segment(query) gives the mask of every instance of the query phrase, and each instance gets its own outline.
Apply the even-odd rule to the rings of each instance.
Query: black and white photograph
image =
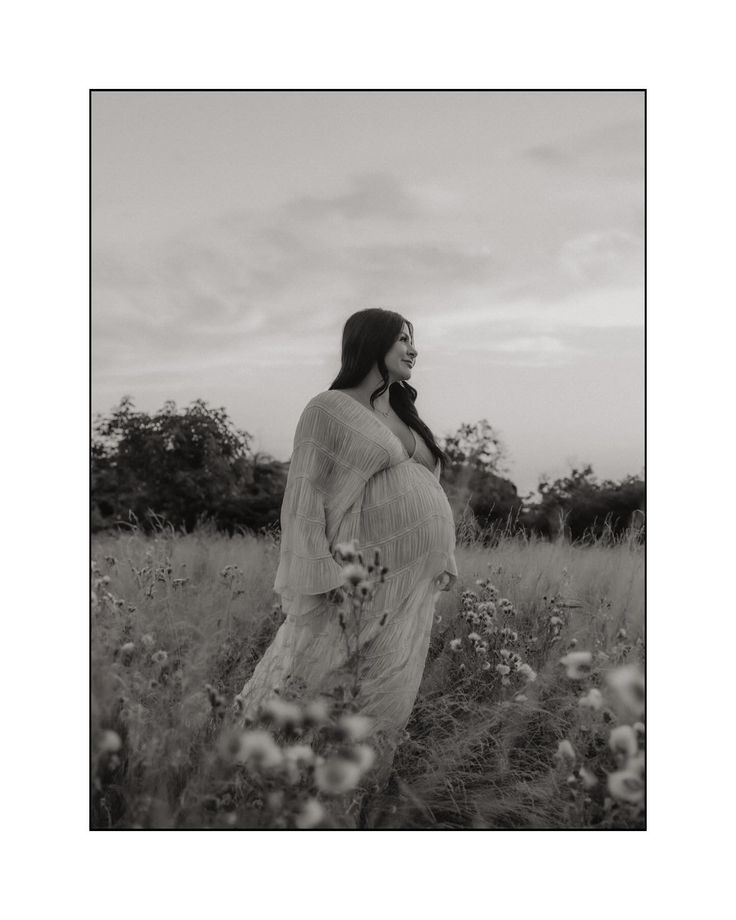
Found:
[[[646,545],[645,412],[647,89],[90,89],[90,830],[405,831],[646,831],[645,595]]]

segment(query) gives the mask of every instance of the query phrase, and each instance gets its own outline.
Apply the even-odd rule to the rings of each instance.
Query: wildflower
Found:
[[[517,672],[523,674],[526,678],[528,682],[534,682],[537,677],[537,673],[532,669],[530,665],[526,663],[521,663],[517,668]]]
[[[511,615],[515,613],[514,607],[511,601],[505,598],[501,598],[497,603],[497,607],[501,612],[506,614]]]
[[[314,777],[315,784],[320,791],[329,795],[339,795],[355,788],[361,778],[361,770],[358,764],[344,757],[338,756],[333,756],[315,766]]]
[[[643,800],[644,792],[644,783],[641,777],[637,773],[632,770],[622,769],[608,775],[608,790],[614,798],[633,804],[638,804]]]
[[[570,648],[574,648],[577,646],[578,642],[577,638],[572,638],[569,640],[568,647]]]
[[[135,605],[129,604],[127,606],[127,611],[130,613],[134,613],[137,609]]]
[[[474,649],[476,653],[481,656],[487,655],[488,651],[488,644],[484,641],[480,641],[475,643],[474,644]]]
[[[355,540],[348,543],[341,543],[336,545],[335,552],[341,562],[348,563],[354,562],[357,551],[357,545]]]
[[[484,617],[491,617],[496,614],[496,610],[495,605],[491,602],[483,602],[478,604],[476,609],[479,614]]]
[[[580,679],[585,677],[590,673],[592,664],[592,654],[588,651],[581,651],[577,652],[571,652],[559,660],[566,668],[567,676],[572,679]]]
[[[471,641],[473,642],[477,642],[481,641],[481,637],[478,633],[474,632],[471,632],[468,636],[467,638]]]
[[[620,725],[611,730],[609,737],[609,746],[616,756],[620,759],[627,759],[635,756],[638,750],[638,744],[636,734],[633,728],[629,725]]]
[[[105,730],[102,735],[99,744],[100,751],[106,753],[114,753],[120,750],[122,745],[121,739],[117,733],[111,730]]]
[[[561,627],[563,624],[563,620],[559,617],[553,616],[549,618],[549,624],[554,627]]]
[[[373,597],[375,588],[372,582],[366,580],[362,580],[357,584],[355,589],[356,595],[364,599],[369,599]]]
[[[603,697],[600,691],[596,688],[591,688],[588,693],[579,698],[578,702],[580,707],[586,707],[592,710],[599,710],[603,704]]]
[[[645,768],[645,755],[643,751],[638,751],[634,756],[629,758],[626,762],[625,768],[628,770],[633,772],[642,777],[644,776]]]
[[[557,750],[554,756],[555,759],[569,767],[573,766],[576,760],[576,753],[571,743],[568,739],[564,739],[559,742]]]
[[[122,645],[120,649],[121,660],[122,660],[124,664],[129,664],[134,654],[135,650],[135,644],[130,641]]]
[[[330,716],[330,708],[328,702],[323,699],[314,699],[305,704],[303,712],[304,723],[306,727],[317,727],[326,724]]]
[[[358,714],[346,714],[339,719],[337,724],[347,738],[352,741],[361,741],[369,734],[373,724],[373,720],[366,716]]]
[[[277,696],[272,696],[261,705],[260,714],[270,721],[274,722],[277,727],[289,730],[293,729],[301,725],[302,721],[302,712],[301,708],[298,704],[284,700]]]
[[[363,773],[367,772],[374,764],[376,757],[376,753],[374,749],[368,745],[361,744],[354,747],[351,751],[351,757],[358,765]]]
[[[285,759],[300,766],[308,766],[314,763],[315,759],[315,752],[308,744],[296,744],[285,748],[283,752]]]
[[[125,603],[124,599],[119,598],[115,600],[115,606],[119,608],[124,607]]]
[[[321,803],[315,797],[309,797],[303,804],[301,808],[295,817],[294,822],[297,828],[302,829],[309,829],[314,827],[320,823],[324,817],[325,811]]]
[[[109,575],[104,575],[101,580],[102,584],[107,585],[109,584],[111,579]]]
[[[365,567],[357,563],[352,563],[342,567],[342,576],[346,585],[356,586],[362,581],[367,580],[369,574],[365,568]]]
[[[155,643],[155,639],[153,635],[149,633],[145,633],[147,634],[142,635],[140,640],[142,645],[147,649],[152,648]]]
[[[168,659],[168,653],[164,650],[157,650],[151,657],[151,659],[154,663],[162,665],[166,663]]]
[[[462,641],[459,637],[451,640],[449,644],[452,651],[455,652],[460,652],[462,645]]]
[[[503,664],[497,664],[495,670],[500,674],[505,677],[511,672],[511,668],[507,665]]]
[[[589,769],[584,766],[581,766],[578,771],[579,776],[585,789],[591,789],[595,787],[598,782],[597,778]]]
[[[514,700],[514,701],[519,702],[526,702],[528,699],[526,695],[522,693],[520,693],[515,695]]]
[[[239,763],[250,764],[267,769],[279,766],[283,763],[283,753],[274,740],[270,732],[263,730],[247,730],[241,734],[239,744],[234,757]]]
[[[627,638],[627,630],[624,628],[622,628],[618,630],[616,637],[618,639],[623,639]]]
[[[620,709],[628,715],[635,717],[642,717],[644,710],[645,691],[643,673],[639,667],[633,664],[619,667],[610,672],[607,677],[607,682],[613,693]]]
[[[491,663],[487,661],[482,665],[482,666],[481,670],[486,671],[490,669],[491,667]]]

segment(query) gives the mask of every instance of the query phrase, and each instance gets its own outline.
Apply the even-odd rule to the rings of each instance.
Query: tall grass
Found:
[[[365,798],[359,826],[366,828],[570,828],[643,827],[644,815],[640,794],[616,795],[608,778],[623,762],[609,738],[611,728],[633,722],[607,697],[599,707],[580,706],[580,698],[592,688],[607,692],[606,676],[623,665],[640,662],[643,650],[643,550],[636,539],[604,540],[581,546],[498,533],[485,546],[477,532],[461,535],[456,554],[459,576],[452,592],[440,594],[425,673],[406,736],[397,753],[391,782],[381,793]],[[241,689],[284,618],[272,589],[279,551],[277,541],[269,537],[227,536],[203,530],[186,536],[163,528],[152,538],[136,532],[99,536],[93,542],[92,669],[92,822],[95,827],[254,827],[252,813],[218,783],[216,766],[222,731],[221,711]],[[503,684],[492,657],[473,651],[472,626],[463,615],[475,602],[462,592],[474,591],[481,602],[489,581],[512,606],[506,620],[518,637],[509,644],[533,668],[534,680]],[[570,650],[591,651],[591,673],[571,678],[559,660]]]

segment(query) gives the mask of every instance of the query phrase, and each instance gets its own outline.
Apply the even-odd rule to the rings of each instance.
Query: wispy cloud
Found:
[[[395,220],[403,220],[421,216],[422,210],[418,201],[395,177],[384,172],[375,172],[352,176],[348,190],[342,194],[331,196],[299,196],[288,205],[288,211],[295,216],[311,219],[337,214],[352,220],[362,220],[380,218]]]
[[[580,353],[585,343],[569,344],[565,335],[568,328],[642,325],[641,301],[634,283],[642,262],[642,240],[631,227],[606,226],[568,236],[550,245],[515,254],[504,248],[503,234],[456,234],[458,197],[431,192],[425,209],[420,191],[383,172],[353,176],[344,193],[331,196],[300,196],[269,212],[233,211],[189,234],[180,234],[156,246],[115,252],[99,248],[94,257],[94,361],[100,375],[125,375],[125,368],[161,369],[163,355],[170,369],[236,365],[246,359],[253,365],[322,359],[336,349],[336,335],[348,313],[373,304],[399,310],[414,321],[424,342],[451,350],[472,333],[475,350],[485,350],[490,360],[560,364]],[[577,149],[598,149],[590,137]]]

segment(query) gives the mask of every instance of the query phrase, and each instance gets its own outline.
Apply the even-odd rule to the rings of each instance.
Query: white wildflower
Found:
[[[632,770],[626,769],[621,769],[608,775],[608,789],[610,793],[614,798],[633,804],[638,804],[643,801],[644,793],[644,783],[641,777],[637,773]]]
[[[107,753],[114,753],[120,750],[122,743],[119,735],[115,731],[109,730],[105,730],[102,735],[99,744],[100,751]]]
[[[250,764],[267,769],[279,766],[283,763],[283,754],[270,732],[263,730],[247,730],[241,734],[239,745],[234,757],[239,763]]]
[[[638,749],[638,743],[636,734],[633,728],[629,725],[619,725],[612,729],[609,736],[609,746],[616,756],[623,759],[633,758],[637,753]]]
[[[374,749],[368,745],[364,744],[360,744],[355,746],[351,751],[351,756],[358,765],[363,773],[367,772],[374,764],[376,757],[376,753]]]
[[[357,555],[357,542],[355,540],[345,543],[340,543],[335,546],[335,552],[339,557],[341,562],[348,563],[354,562]]]
[[[359,765],[353,761],[341,756],[331,756],[322,763],[316,765],[314,773],[314,780],[317,787],[321,792],[330,795],[339,795],[355,788],[360,780],[361,776],[361,770]]]
[[[592,710],[600,710],[603,704],[603,697],[600,691],[596,688],[591,688],[588,693],[579,698],[578,702],[580,707],[589,708]]]
[[[346,585],[356,586],[361,582],[367,580],[369,576],[367,569],[359,563],[351,563],[342,567],[342,576]]]
[[[578,773],[580,778],[585,789],[589,790],[595,787],[598,782],[597,778],[589,769],[584,766],[580,766]]]
[[[361,741],[369,734],[373,725],[373,720],[365,715],[357,714],[344,714],[338,721],[338,726],[351,741]]]
[[[525,676],[528,682],[533,682],[537,679],[537,674],[531,667],[528,663],[523,663],[517,666],[517,672]]]
[[[274,695],[268,699],[262,704],[260,709],[261,715],[272,721],[280,728],[288,728],[292,729],[301,725],[303,717],[301,707],[296,703],[282,699]]]
[[[568,739],[564,739],[559,742],[554,758],[568,767],[572,767],[576,760],[576,753],[571,743]]]
[[[314,827],[320,823],[324,817],[325,813],[323,805],[314,797],[310,797],[304,803],[294,819],[296,827],[300,829],[309,829]]]
[[[592,665],[592,653],[588,651],[579,651],[575,652],[570,652],[559,661],[566,669],[567,676],[572,679],[580,679],[586,677],[590,673]]]
[[[304,721],[307,726],[320,726],[326,724],[330,716],[330,706],[327,700],[320,698],[308,701],[304,707]]]
[[[645,695],[644,676],[640,667],[632,664],[619,667],[611,671],[607,676],[607,682],[614,696],[619,711],[638,719],[643,715]]]
[[[297,744],[286,747],[283,752],[285,759],[300,766],[307,766],[313,764],[315,759],[315,752],[309,745],[303,744]]]

